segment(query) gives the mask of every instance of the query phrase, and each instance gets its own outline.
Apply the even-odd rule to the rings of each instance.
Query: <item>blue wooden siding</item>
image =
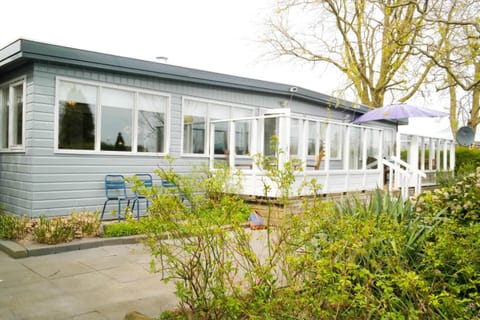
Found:
[[[280,108],[285,98],[270,95],[176,81],[91,70],[82,70],[64,65],[48,64],[38,62],[28,69],[19,70],[14,76],[27,74],[26,129],[26,152],[13,154],[0,153],[0,202],[6,206],[7,210],[20,214],[35,216],[43,215],[50,216],[67,214],[73,210],[94,210],[102,207],[104,200],[103,181],[105,174],[122,174],[126,176],[144,172],[151,173],[155,168],[168,165],[167,161],[160,157],[133,154],[129,155],[76,154],[54,153],[54,118],[56,77],[58,76],[152,90],[170,95],[170,131],[169,154],[177,159],[174,163],[176,172],[189,172],[193,166],[207,161],[207,157],[181,157],[181,150],[181,110],[183,97],[191,97],[232,103],[256,108],[257,115],[260,108]],[[345,115],[340,108],[331,110],[311,104],[293,100],[287,105],[295,112],[343,120]]]

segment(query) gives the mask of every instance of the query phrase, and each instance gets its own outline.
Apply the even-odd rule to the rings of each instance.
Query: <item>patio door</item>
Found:
[[[281,121],[281,115],[290,115],[290,109],[286,108],[280,109],[262,110],[262,115],[267,117],[263,119],[263,140],[262,138],[263,145],[263,153],[265,156],[274,155],[275,151],[275,147],[271,145],[272,139],[274,136],[277,137],[280,148],[282,148],[282,134],[287,128],[281,125],[286,121]],[[282,126],[282,132],[279,131]]]

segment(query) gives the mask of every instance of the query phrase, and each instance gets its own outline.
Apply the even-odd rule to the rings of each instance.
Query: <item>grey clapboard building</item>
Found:
[[[258,194],[250,172],[261,170],[252,164],[250,155],[254,153],[268,153],[268,139],[274,134],[279,136],[289,155],[302,159],[305,172],[317,172],[324,178],[325,192],[372,189],[384,182],[383,165],[370,165],[372,161],[393,154],[396,124],[391,122],[376,122],[367,127],[349,125],[351,119],[366,112],[368,108],[295,86],[246,78],[94,52],[20,39],[0,50],[0,203],[10,212],[32,216],[46,215],[51,216],[68,214],[72,210],[93,210],[101,207],[105,199],[104,178],[106,174],[132,175],[136,173],[151,173],[156,168],[167,164],[166,155],[176,158],[174,165],[177,172],[184,173],[202,162],[207,164],[222,157],[246,172],[245,194]],[[315,164],[322,149],[323,162]],[[357,174],[359,179],[348,180]],[[335,176],[340,184],[331,179]]]

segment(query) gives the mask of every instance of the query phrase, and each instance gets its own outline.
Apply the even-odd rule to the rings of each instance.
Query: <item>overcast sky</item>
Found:
[[[264,28],[264,21],[272,11],[272,0],[134,0],[118,0],[114,1],[90,0],[19,0],[2,2],[2,17],[0,21],[0,48],[19,38],[23,38],[78,48],[154,61],[159,56],[169,57],[167,63],[188,67],[290,84],[329,94],[337,87],[323,75],[325,70],[312,68],[303,64],[280,63],[264,56],[265,48],[259,40]]]
[[[0,48],[16,40],[22,38],[83,49],[153,61],[160,56],[167,57],[170,64],[283,83],[302,87],[330,95],[339,86],[335,80],[334,70],[319,67],[313,68],[308,64],[281,62],[265,55],[267,48],[259,41],[265,29],[264,22],[273,11],[272,6],[273,0],[120,0],[113,1],[90,0],[18,0],[2,2],[2,16],[0,20]]]

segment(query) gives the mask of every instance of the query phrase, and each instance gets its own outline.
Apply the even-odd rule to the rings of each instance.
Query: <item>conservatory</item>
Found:
[[[254,117],[212,121],[210,125],[210,169],[214,171],[223,164],[239,170],[240,174],[232,176],[232,183],[238,182],[241,187],[240,194],[259,197],[278,197],[282,195],[278,187],[269,177],[268,167],[284,168],[288,162],[294,170],[295,180],[289,192],[289,197],[304,196],[315,194],[329,194],[366,191],[378,188],[402,191],[402,195],[406,197],[410,188],[416,193],[421,192],[421,186],[435,184],[435,171],[453,171],[455,163],[454,143],[452,140],[401,134],[390,128],[360,125],[292,114],[289,109],[276,109],[265,115]]]

